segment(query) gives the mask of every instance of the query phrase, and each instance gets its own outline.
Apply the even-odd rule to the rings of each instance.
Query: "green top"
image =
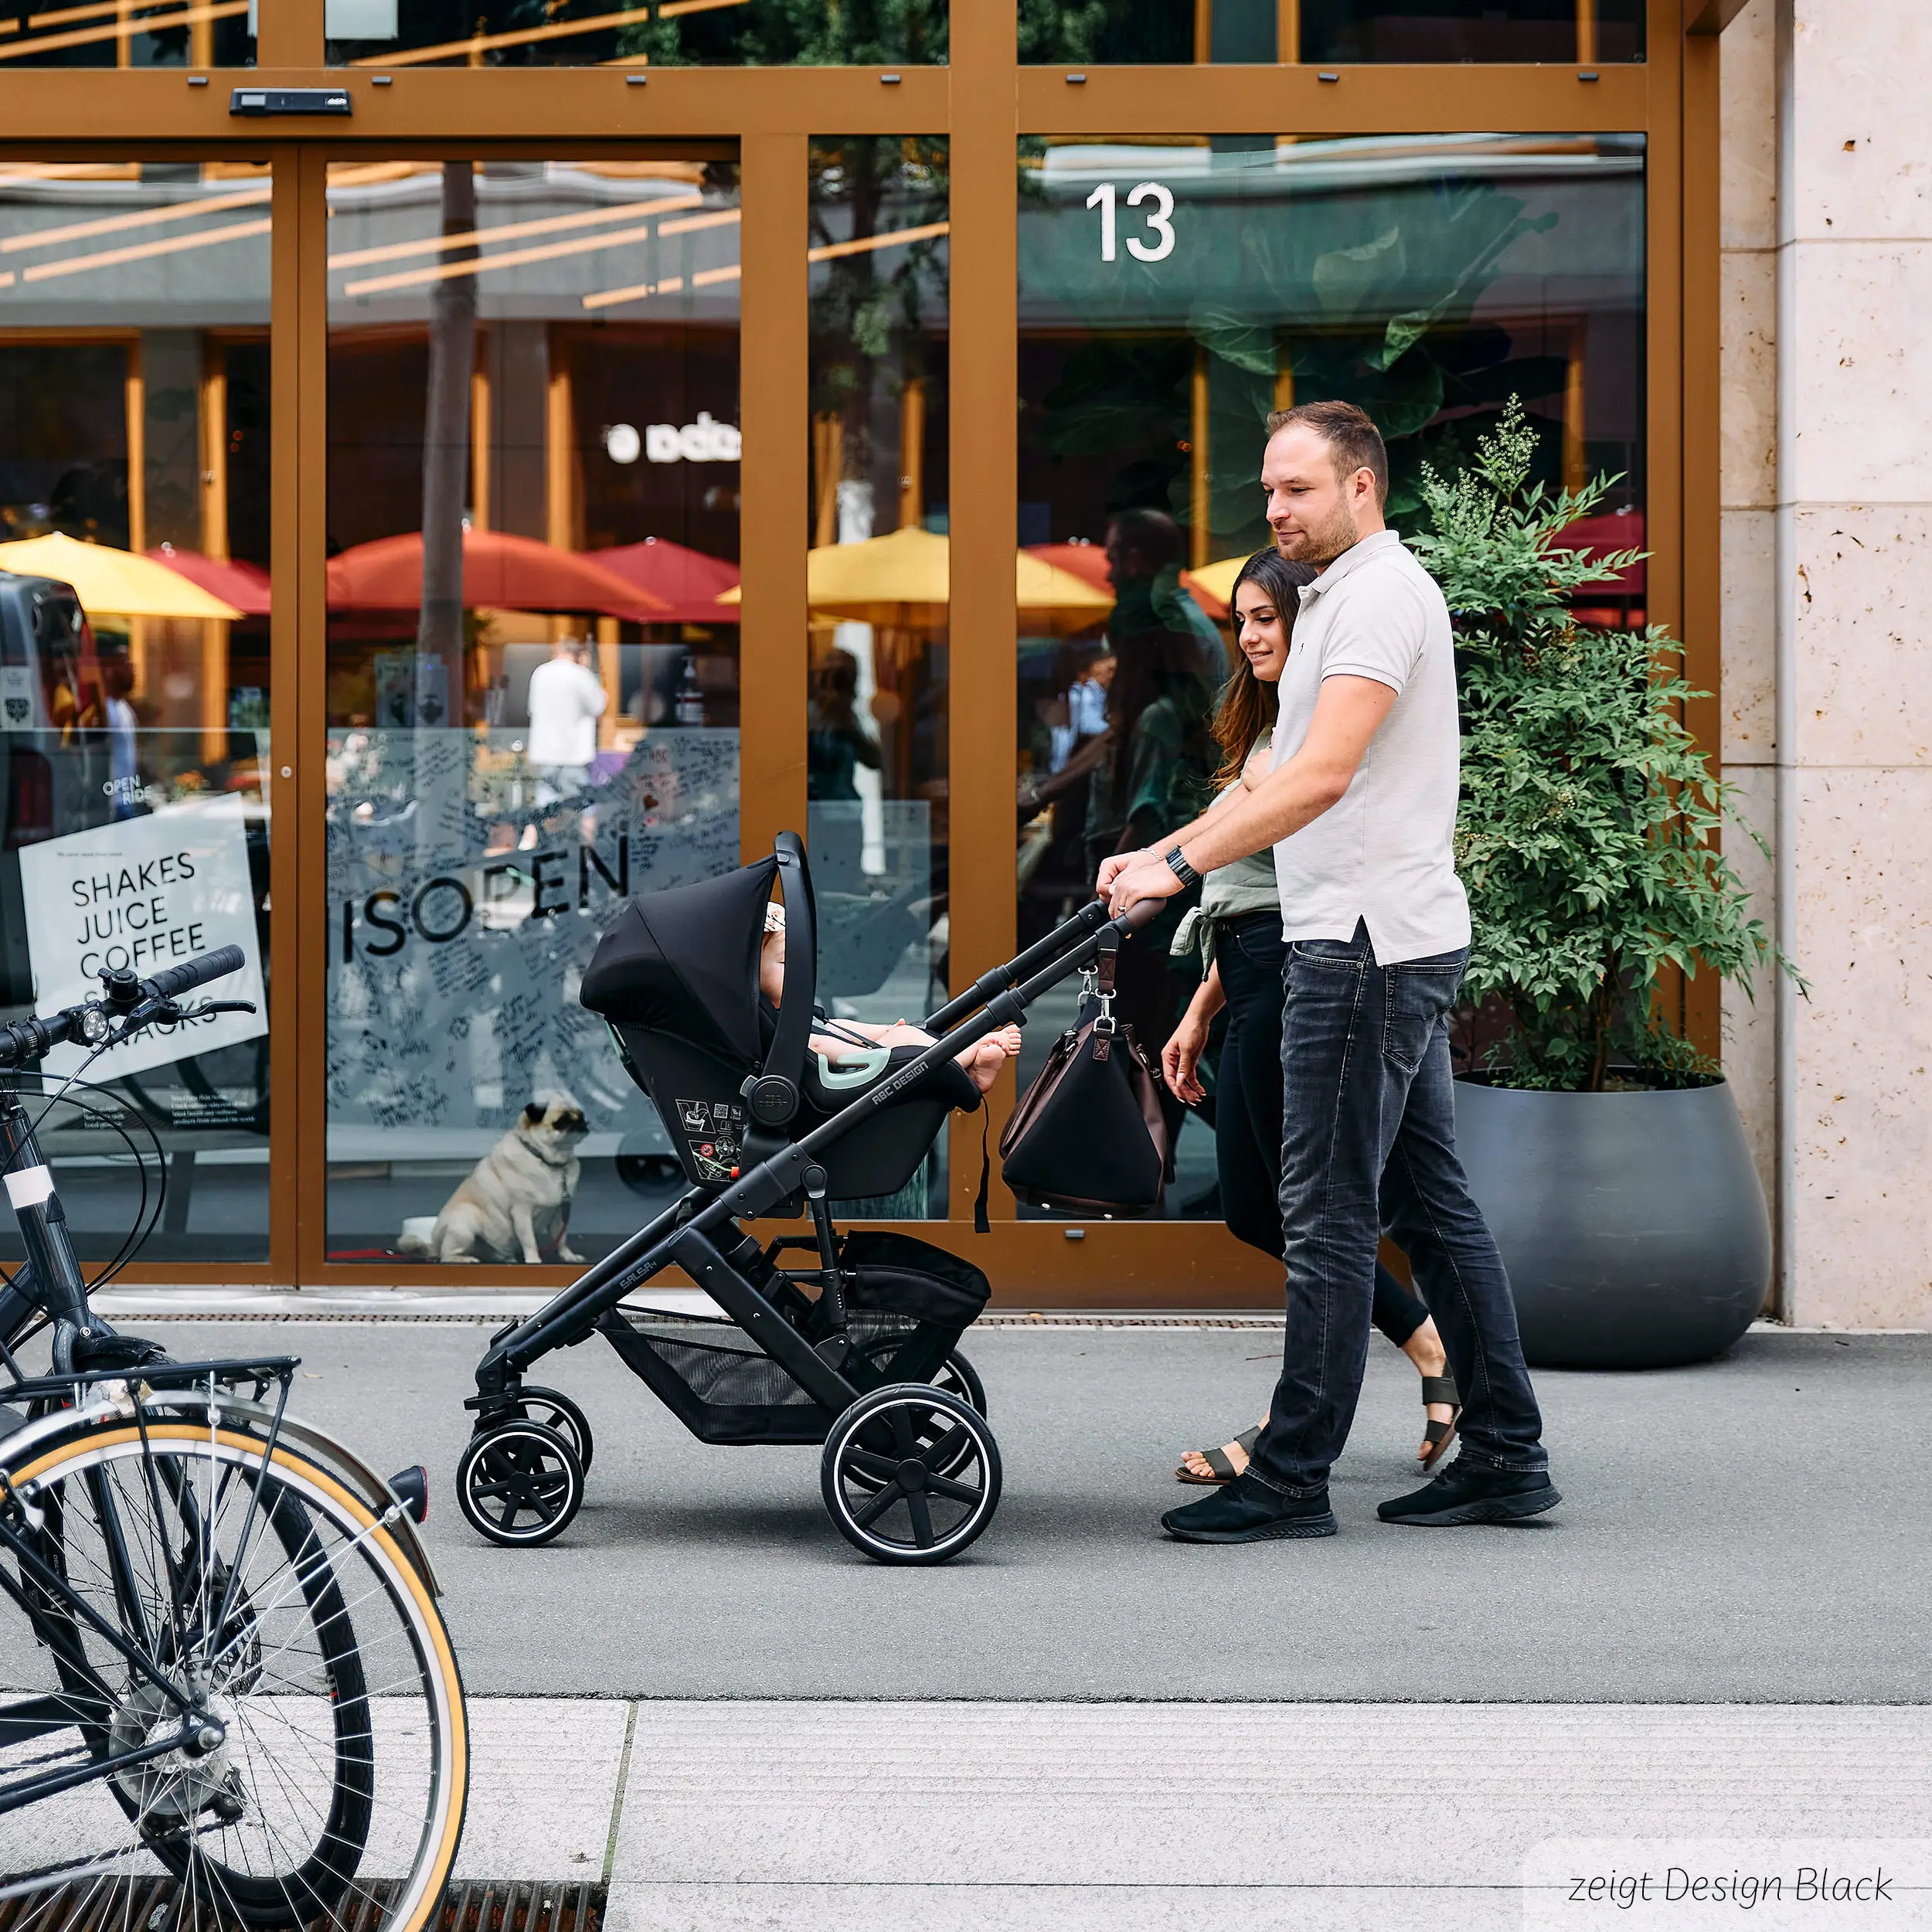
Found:
[[[1216,924],[1248,913],[1279,909],[1279,896],[1272,848],[1264,849],[1205,873],[1199,913],[1184,919],[1171,947],[1171,956],[1179,957],[1200,947],[1203,973],[1212,965],[1215,948],[1214,929]],[[1223,799],[1240,784],[1238,778],[1219,795]],[[1257,749],[1269,741],[1266,735],[1257,740]]]

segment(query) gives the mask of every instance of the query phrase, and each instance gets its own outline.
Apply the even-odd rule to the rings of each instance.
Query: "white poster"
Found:
[[[242,799],[234,798],[168,804],[151,814],[21,848],[19,859],[38,1012],[43,1015],[99,994],[101,970],[125,966],[144,978],[227,944],[240,947],[246,966],[188,997],[253,1001],[258,1009],[171,1028],[151,1028],[96,1063],[95,1078],[131,1073],[257,1038],[268,1031]],[[80,1066],[86,1051],[68,1046],[46,1056],[44,1070],[64,1077]]]

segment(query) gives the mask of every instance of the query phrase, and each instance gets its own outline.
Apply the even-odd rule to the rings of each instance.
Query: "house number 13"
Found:
[[[1128,208],[1138,208],[1144,202],[1152,202],[1155,206],[1142,217],[1154,240],[1145,240],[1135,235],[1126,238],[1126,247],[1130,254],[1141,261],[1155,262],[1165,258],[1173,250],[1176,237],[1172,220],[1175,204],[1172,192],[1163,184],[1146,181],[1134,187],[1125,197]],[[1112,182],[1098,185],[1084,204],[1089,208],[1099,207],[1101,215],[1100,259],[1109,263],[1117,260],[1117,189]]]

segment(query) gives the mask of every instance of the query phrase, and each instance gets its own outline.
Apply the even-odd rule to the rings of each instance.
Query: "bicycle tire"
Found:
[[[242,1429],[160,1417],[141,1429],[116,1421],[87,1425],[18,1456],[7,1475],[43,1509],[38,1549],[84,1601],[74,1570],[87,1563],[126,1636],[136,1618],[76,1515],[106,1525],[105,1488],[127,1543],[121,1506],[141,1499],[151,1515],[121,1568],[154,1559],[133,1594],[165,1627],[162,1641],[139,1633],[148,1655],[184,1682],[175,1631],[209,1685],[209,1702],[230,1734],[215,1759],[192,1763],[181,1753],[104,1779],[128,1825],[123,1847],[103,1846],[94,1862],[143,1850],[162,1859],[191,1902],[199,1896],[251,1928],[348,1920],[393,1932],[423,1932],[433,1921],[457,1852],[468,1797],[468,1741],[461,1683],[453,1650],[427,1585],[377,1513],[318,1462]],[[179,1721],[124,1663],[119,1675],[90,1657],[73,1606],[39,1589],[33,1622],[78,1717],[83,1750],[97,1761]],[[219,1628],[224,1525],[240,1539],[252,1517],[257,1539],[239,1543],[230,1614]],[[196,1569],[192,1589],[167,1566],[152,1509],[165,1492],[166,1540],[182,1532],[181,1576]],[[285,1839],[271,1818],[299,1825],[304,1815],[322,1821],[311,1847],[297,1844],[278,1867]],[[319,1668],[304,1673],[295,1639],[304,1626],[313,1633]],[[328,1780],[328,1806],[302,1787],[320,1768]],[[281,1569],[261,1567],[265,1538],[279,1547]],[[192,1499],[209,1526],[205,1538],[195,1528]],[[371,1638],[386,1608],[394,1627]],[[101,1709],[103,1688],[118,1692],[114,1708]],[[413,1679],[421,1716],[408,1708]]]

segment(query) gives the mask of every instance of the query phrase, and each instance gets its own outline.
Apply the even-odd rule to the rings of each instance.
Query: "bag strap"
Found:
[[[975,1204],[974,1229],[976,1234],[989,1234],[988,1198],[990,1180],[990,1154],[989,1151],[990,1109],[985,1095],[981,1096],[980,1108],[982,1116],[982,1168]]]

